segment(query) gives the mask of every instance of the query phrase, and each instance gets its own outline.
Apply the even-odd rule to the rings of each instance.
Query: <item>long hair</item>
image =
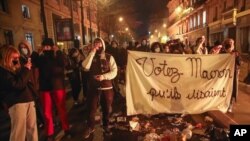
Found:
[[[15,67],[14,69],[12,62],[11,61],[11,55],[15,53],[20,55],[19,51],[17,49],[10,45],[2,47],[1,46],[0,53],[0,65],[4,68],[11,71],[15,71]]]

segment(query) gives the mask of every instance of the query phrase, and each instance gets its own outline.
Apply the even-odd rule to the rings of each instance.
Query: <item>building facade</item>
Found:
[[[0,0],[0,44],[11,44],[17,46],[19,42],[26,39],[31,43],[33,49],[37,49],[41,44],[41,42],[44,37],[43,20],[41,14],[41,9],[40,0]],[[81,42],[84,37],[87,44],[90,40],[97,36],[98,31],[96,18],[97,13],[96,2],[89,0],[88,1],[84,0],[82,8],[81,5],[80,0],[44,0],[44,3],[47,29],[48,33],[48,37],[53,38],[57,44],[62,48],[69,47],[73,45],[73,40],[69,41],[57,41],[57,37],[56,28],[55,24],[57,20],[62,19],[71,19],[71,16],[73,22],[72,26],[73,30],[73,38],[78,38]],[[100,32],[101,36],[105,36],[105,32]],[[83,27],[82,24],[82,16],[84,22]],[[84,29],[85,33],[86,34],[81,34]],[[81,15],[81,10],[83,10],[83,15]]]
[[[168,36],[173,39],[180,38],[187,45],[194,45],[197,38],[201,36],[205,36],[207,40],[207,46],[213,46],[215,41],[222,41],[227,38],[233,38],[235,41],[236,48],[241,54],[244,62],[242,66],[241,81],[249,71],[249,60],[244,59],[250,51],[250,0],[171,0],[167,5],[169,13],[168,20],[168,30],[167,28]]]

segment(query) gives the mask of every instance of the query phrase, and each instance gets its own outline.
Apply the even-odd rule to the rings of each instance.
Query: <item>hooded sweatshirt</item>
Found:
[[[90,87],[94,87],[98,89],[99,90],[107,90],[112,89],[112,84],[111,80],[115,78],[117,74],[117,66],[115,61],[112,55],[105,53],[105,44],[103,40],[104,39],[98,38],[95,39],[100,39],[103,47],[103,50],[101,54],[96,54],[96,51],[92,50],[91,51],[84,61],[82,63],[82,67],[83,67],[85,71],[89,71],[90,73],[89,82],[90,80]],[[105,80],[100,81],[96,81],[94,78],[95,75],[102,75],[104,79]]]

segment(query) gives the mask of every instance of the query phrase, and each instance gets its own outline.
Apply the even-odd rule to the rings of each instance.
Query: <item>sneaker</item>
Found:
[[[228,110],[229,113],[232,113],[233,105],[234,104],[230,104]]]
[[[104,127],[104,134],[108,136],[111,136],[112,134],[112,132],[110,128],[108,127]]]
[[[84,131],[83,136],[84,139],[90,138],[88,137],[96,130],[93,128],[88,128]]]
[[[69,139],[73,137],[71,136],[73,136],[71,131],[70,130],[66,130],[65,132],[64,130],[64,137],[67,137]]]
[[[76,100],[74,103],[74,106],[78,106],[79,104],[78,100],[77,102]]]
[[[46,141],[55,141],[55,139],[53,135],[49,135],[51,136],[47,136]]]
[[[228,109],[228,112],[231,113],[232,113],[232,107],[231,105]]]
[[[39,123],[38,126],[39,128],[43,128],[44,126],[44,124],[43,123]]]

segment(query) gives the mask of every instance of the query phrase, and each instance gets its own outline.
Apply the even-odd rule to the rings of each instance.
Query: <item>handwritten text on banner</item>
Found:
[[[126,79],[127,80],[126,87],[127,113],[128,115],[141,114],[173,113],[184,113],[197,114],[212,110],[219,110],[226,113],[230,101],[233,82],[234,62],[234,58],[231,54],[211,55],[182,55],[150,53],[129,51],[128,55],[128,59]]]

